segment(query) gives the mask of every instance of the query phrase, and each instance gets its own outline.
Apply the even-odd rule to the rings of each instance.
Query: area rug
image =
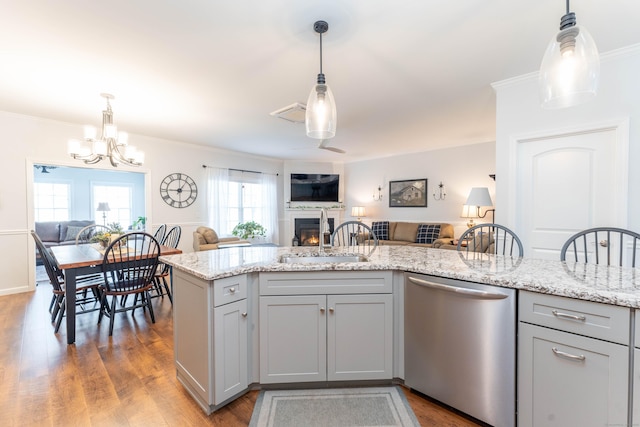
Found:
[[[300,390],[273,390],[261,391],[256,402],[249,427],[305,427],[392,426],[419,427],[419,424],[402,391],[396,386],[392,387],[351,388]]]

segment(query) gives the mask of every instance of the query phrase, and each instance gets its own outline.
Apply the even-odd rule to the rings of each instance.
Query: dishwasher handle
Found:
[[[459,294],[479,299],[491,299],[489,300],[505,299],[509,295],[498,292],[489,292],[473,289],[437,283],[409,276],[408,280],[417,285],[425,287]]]

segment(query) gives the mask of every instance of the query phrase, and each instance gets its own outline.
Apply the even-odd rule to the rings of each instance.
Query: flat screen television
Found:
[[[291,184],[291,201],[316,202],[339,202],[339,174],[291,174],[290,180]]]

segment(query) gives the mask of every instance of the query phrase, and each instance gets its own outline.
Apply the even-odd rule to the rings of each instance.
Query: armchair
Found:
[[[250,242],[246,240],[243,240],[237,237],[218,237],[217,233],[210,227],[200,226],[193,233],[193,245],[194,251],[199,251],[219,249],[234,246],[250,246]]]

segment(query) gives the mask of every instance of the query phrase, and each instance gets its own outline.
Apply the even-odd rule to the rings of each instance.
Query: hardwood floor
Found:
[[[174,367],[171,306],[167,298],[154,300],[156,323],[152,324],[142,312],[120,314],[116,319],[113,337],[108,337],[108,318],[97,326],[97,312],[77,316],[77,344],[67,346],[63,320],[60,334],[54,334],[48,311],[52,287],[47,283],[41,283],[35,292],[0,297],[0,426],[208,426],[248,426],[258,392],[252,391],[207,417],[177,380]],[[405,389],[405,394],[422,426],[476,426],[476,424]]]

